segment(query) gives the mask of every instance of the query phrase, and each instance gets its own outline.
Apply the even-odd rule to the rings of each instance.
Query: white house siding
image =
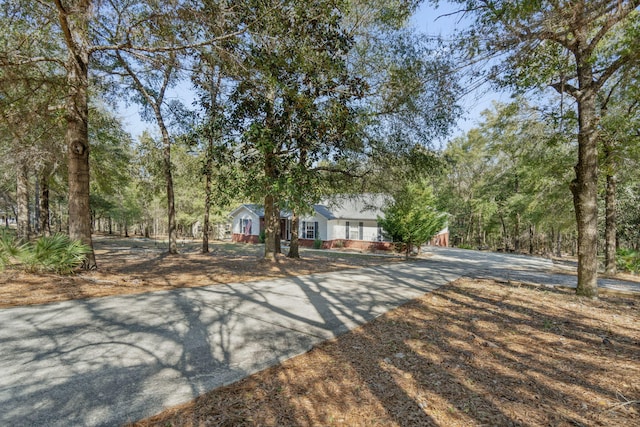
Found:
[[[309,216],[301,218],[299,224],[299,234],[300,238],[305,238],[304,229],[303,227],[305,226],[307,222],[318,222],[318,229],[317,233],[318,239],[323,240],[327,240],[328,233],[327,232],[327,224],[328,220],[320,215],[316,216]]]
[[[342,240],[346,239],[346,223],[349,222],[350,231],[349,236],[349,240],[375,241],[379,241],[379,233],[377,221],[371,220],[348,220],[341,219],[329,221],[329,231],[327,240]],[[362,227],[360,227],[359,223],[362,223]]]
[[[243,220],[248,219],[252,220],[251,235],[259,236],[260,221],[258,216],[245,207],[241,207],[238,213],[233,217],[232,232],[234,234],[244,234],[245,232],[242,225],[243,224]]]

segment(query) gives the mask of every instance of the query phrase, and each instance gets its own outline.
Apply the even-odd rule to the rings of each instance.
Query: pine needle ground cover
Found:
[[[211,253],[201,254],[199,242],[181,242],[178,255],[167,255],[166,242],[137,238],[130,239],[102,236],[98,236],[93,240],[98,267],[97,271],[82,272],[72,276],[55,274],[45,271],[26,272],[22,269],[6,268],[0,275],[0,308],[5,307],[38,304],[75,299],[142,293],[188,287],[193,287],[261,280],[364,267],[383,263],[403,261],[402,256],[390,257],[373,257],[366,254],[339,252],[304,252],[301,259],[290,259],[285,256],[278,256],[276,262],[266,261],[261,258],[263,245],[238,244],[215,242],[210,243]]]
[[[215,390],[186,405],[171,409],[150,419],[139,422],[136,426],[539,426],[640,426],[640,298],[636,296],[605,295],[596,301],[581,299],[568,290],[553,290],[522,285],[462,279],[392,311],[370,323],[297,357],[226,387]]]
[[[640,296],[602,293],[599,301],[580,299],[569,290],[462,279],[388,313],[366,325],[301,355],[229,386],[212,391],[193,402],[137,423],[142,426],[306,426],[310,425],[379,426],[471,426],[475,425],[640,426]],[[0,308],[56,301],[255,280],[358,267],[402,260],[342,253],[305,255],[304,260],[279,259],[277,263],[260,261],[260,246],[216,244],[210,254],[199,254],[197,244],[183,246],[178,256],[165,256],[162,244],[134,239],[101,238],[96,240],[96,254],[101,270],[67,277],[49,273],[33,274],[7,269],[0,278]]]

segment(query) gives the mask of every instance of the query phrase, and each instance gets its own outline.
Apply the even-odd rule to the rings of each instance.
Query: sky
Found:
[[[460,14],[452,14],[457,11],[459,6],[448,3],[444,0],[438,9],[432,7],[428,2],[424,2],[416,14],[412,17],[411,24],[417,31],[430,36],[437,36],[446,39],[453,35],[456,31],[465,29],[468,24],[468,20],[462,19]],[[507,93],[499,93],[486,88],[479,92],[473,92],[469,94],[461,100],[461,104],[463,112],[463,116],[458,119],[457,126],[452,132],[452,136],[457,136],[465,133],[472,128],[478,125],[481,119],[481,112],[492,107],[493,102],[508,102],[510,97]]]
[[[455,11],[457,6],[445,2],[437,9],[433,8],[426,0],[411,20],[411,25],[419,32],[432,36],[440,36],[445,38],[453,34],[456,30],[463,29],[466,25],[464,20],[460,20],[459,15],[443,16]],[[452,131],[451,137],[461,135],[477,125],[481,118],[480,112],[491,107],[494,101],[508,102],[509,96],[505,94],[490,91],[480,95],[473,93],[461,100],[463,115],[458,119],[456,127]],[[140,120],[139,107],[134,104],[126,106],[122,102],[119,107],[119,113],[128,132],[136,139],[146,128],[153,133],[157,132],[155,123],[147,123]],[[178,86],[178,90],[169,91],[167,97],[184,98],[184,93],[189,91],[186,85]]]

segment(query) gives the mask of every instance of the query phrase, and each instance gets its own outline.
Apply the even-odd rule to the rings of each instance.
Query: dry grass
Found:
[[[476,425],[587,426],[640,426],[640,298],[631,296],[606,296],[597,302],[578,298],[572,292],[483,281],[460,280],[387,314],[368,324],[297,357],[229,386],[215,390],[190,403],[140,422],[136,426],[304,426],[312,425],[379,426],[472,426]]]

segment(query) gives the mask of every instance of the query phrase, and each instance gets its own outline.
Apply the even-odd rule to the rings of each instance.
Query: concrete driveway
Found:
[[[526,276],[538,282],[547,277],[552,262],[544,259],[437,248],[432,248],[432,256],[425,260],[376,267],[268,281],[212,286],[146,294],[73,301],[0,310],[0,425],[23,426],[119,425],[155,414],[167,407],[188,401],[209,390],[238,380],[248,375],[308,350],[321,341],[339,335],[380,315],[393,308],[462,276],[512,278]]]

